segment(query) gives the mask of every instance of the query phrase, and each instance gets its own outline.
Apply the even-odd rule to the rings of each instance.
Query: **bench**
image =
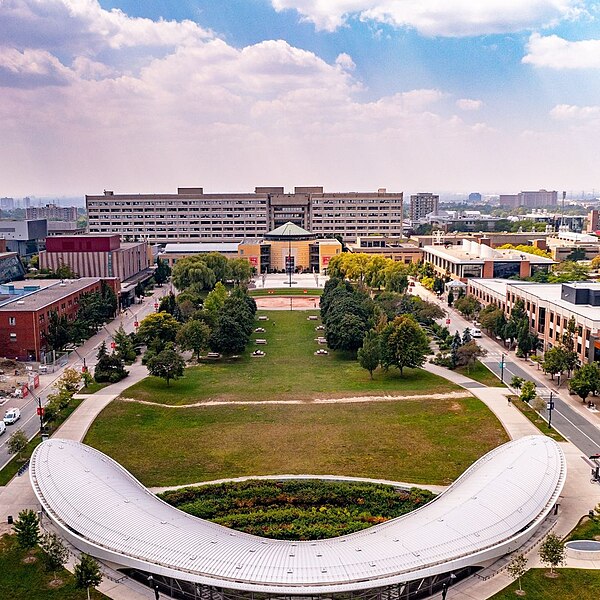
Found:
[[[258,317],[258,320],[261,321],[268,321],[268,317],[263,315],[262,315]]]
[[[266,339],[258,338],[255,341],[256,344],[265,345],[267,344],[267,340]]]

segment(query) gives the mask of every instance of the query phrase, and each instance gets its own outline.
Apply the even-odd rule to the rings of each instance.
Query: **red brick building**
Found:
[[[51,313],[55,311],[60,315],[66,315],[69,320],[74,320],[77,314],[80,298],[83,294],[101,291],[102,278],[83,278],[82,279],[61,281],[57,280],[45,280],[38,282],[22,282],[0,286],[0,356],[30,361],[43,359],[44,354],[48,349],[46,341],[46,334]],[[118,279],[114,278],[103,279],[118,295],[120,287]]]

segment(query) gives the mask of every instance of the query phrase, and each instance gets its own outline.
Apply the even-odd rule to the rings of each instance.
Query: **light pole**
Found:
[[[154,581],[154,579],[152,575],[150,575],[147,580],[148,581],[148,585],[152,588],[155,594],[155,600],[159,600],[160,599],[158,587],[158,583]]]
[[[456,575],[452,574],[450,574],[450,580],[443,583],[442,586],[442,600],[446,600],[446,596],[449,588],[454,582],[455,578],[456,580]]]
[[[551,390],[550,393],[549,402],[547,403],[548,417],[548,428],[552,430],[552,423],[551,425],[552,416],[552,412],[554,408],[553,392]]]
[[[503,352],[501,355],[500,369],[501,371],[501,383],[504,383],[504,367],[505,363],[504,358],[505,360],[505,355]]]

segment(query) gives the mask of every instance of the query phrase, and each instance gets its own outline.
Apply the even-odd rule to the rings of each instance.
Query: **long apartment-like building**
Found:
[[[117,194],[106,190],[103,195],[87,195],[86,200],[90,233],[118,233],[125,238],[142,238],[151,242],[163,243],[177,241],[239,242],[249,238],[261,238],[268,232],[289,222],[310,231],[318,237],[341,235],[344,241],[353,242],[357,237],[372,234],[402,237],[403,193],[389,193],[383,187],[376,192],[327,193],[320,187],[296,187],[293,193],[285,193],[284,187],[257,187],[252,194],[205,194],[203,188],[178,188],[178,194]]]

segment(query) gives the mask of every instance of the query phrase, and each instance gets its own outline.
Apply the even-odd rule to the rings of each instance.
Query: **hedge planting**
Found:
[[[352,533],[410,512],[422,506],[435,497],[431,492],[417,488],[404,491],[385,485],[355,482],[338,482],[319,480],[251,480],[245,481],[185,488],[166,492],[160,495],[163,500],[192,515],[238,530],[263,537],[290,540],[309,540],[324,539]]]

